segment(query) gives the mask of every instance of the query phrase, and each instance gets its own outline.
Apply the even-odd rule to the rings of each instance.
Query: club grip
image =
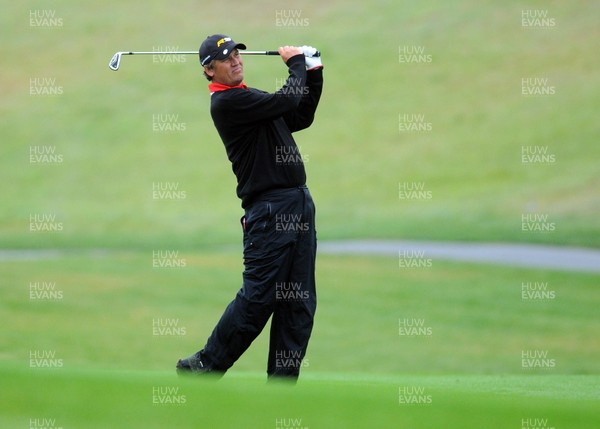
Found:
[[[269,51],[265,51],[265,55],[279,55],[279,53],[280,52],[271,50]],[[320,55],[321,55],[319,51],[315,51],[317,52],[312,56],[315,57],[320,57]]]

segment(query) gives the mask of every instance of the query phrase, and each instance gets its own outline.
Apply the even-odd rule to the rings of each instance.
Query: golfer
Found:
[[[220,34],[210,36],[200,45],[199,56],[211,95],[211,116],[223,143],[237,180],[237,194],[246,213],[242,217],[244,269],[242,285],[234,300],[228,305],[203,348],[192,356],[177,361],[177,373],[209,373],[224,374],[246,350],[272,316],[267,369],[268,377],[286,377],[294,381],[298,378],[311,334],[316,307],[315,272],[316,244],[315,207],[307,186],[303,159],[291,133],[310,127],[323,89],[322,64],[316,48],[281,46],[278,51],[289,72],[289,76],[283,87],[273,94],[245,86],[243,79],[244,66],[239,50],[247,49],[244,44],[236,43],[229,37]]]

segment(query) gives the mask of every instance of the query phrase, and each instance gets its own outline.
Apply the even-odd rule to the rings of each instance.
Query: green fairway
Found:
[[[1,279],[14,287],[2,289],[2,318],[11,321],[11,329],[3,334],[1,374],[4,384],[1,422],[3,427],[19,427],[36,418],[53,418],[61,427],[164,427],[166,420],[185,427],[371,427],[479,427],[492,420],[495,427],[518,427],[522,419],[546,419],[549,427],[592,427],[599,414],[598,375],[599,333],[597,275],[433,262],[429,268],[400,268],[395,258],[320,256],[318,272],[319,305],[314,333],[298,386],[264,386],[268,330],[263,333],[223,379],[216,383],[177,377],[173,368],[177,359],[200,349],[224,308],[239,286],[241,262],[236,252],[179,253],[180,268],[157,268],[151,252],[66,253],[56,259],[0,263]],[[522,294],[531,284],[545,285],[546,295]],[[277,421],[301,421],[301,425],[277,426]],[[427,328],[411,332],[410,325]]]
[[[318,305],[315,328],[304,372],[363,372],[375,374],[524,373],[599,374],[600,362],[595,358],[600,352],[600,321],[596,316],[600,301],[597,275],[447,263],[433,260],[430,268],[401,268],[395,258],[320,256],[318,262]],[[25,360],[31,351],[55,351],[67,366],[151,370],[172,368],[178,358],[187,356],[201,347],[226,306],[240,287],[242,265],[237,252],[184,253],[167,260],[180,261],[182,267],[158,268],[160,259],[150,251],[72,255],[56,260],[4,262],[0,264],[1,279],[10,287],[2,288],[2,306],[5,317],[15,326],[4,336],[3,358],[16,362]],[[238,362],[233,371],[256,371],[265,369],[268,329]],[[521,367],[522,352],[543,351],[556,363],[553,368]]]
[[[22,389],[5,392],[0,423],[4,427],[28,427],[29,422],[52,421],[56,427],[117,428],[209,427],[228,428],[320,428],[413,427],[478,428],[485,427],[504,428],[533,427],[563,427],[594,428],[599,416],[598,407],[597,377],[492,377],[488,376],[398,377],[381,380],[357,379],[351,376],[343,380],[331,380],[326,376],[312,377],[295,387],[284,385],[267,385],[252,375],[244,374],[217,382],[209,380],[183,379],[159,372],[124,372],[40,371],[33,376],[25,371],[0,367],[1,378],[11,385],[20,385]],[[558,395],[546,395],[547,391],[562,392]],[[13,405],[8,409],[6,399]],[[28,388],[33,393],[23,394]]]

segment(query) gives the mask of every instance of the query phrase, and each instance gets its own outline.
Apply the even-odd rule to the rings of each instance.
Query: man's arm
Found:
[[[306,85],[303,89],[303,96],[297,108],[284,114],[284,119],[291,132],[298,131],[307,128],[312,124],[322,91],[323,83],[323,76],[322,67],[307,71],[307,76]]]
[[[288,51],[281,54],[289,69],[289,76],[284,86],[274,93],[270,93],[240,89],[234,89],[214,94],[213,114],[227,116],[228,123],[237,124],[248,124],[283,116],[287,113],[297,109],[301,103],[306,85],[306,74],[304,57],[299,49],[297,54],[285,55]],[[287,48],[280,48],[280,52]]]

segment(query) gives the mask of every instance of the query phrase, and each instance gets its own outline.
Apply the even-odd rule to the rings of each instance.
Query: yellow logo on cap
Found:
[[[231,41],[232,39],[228,37],[220,39],[217,43],[217,47],[220,47],[223,43]]]

